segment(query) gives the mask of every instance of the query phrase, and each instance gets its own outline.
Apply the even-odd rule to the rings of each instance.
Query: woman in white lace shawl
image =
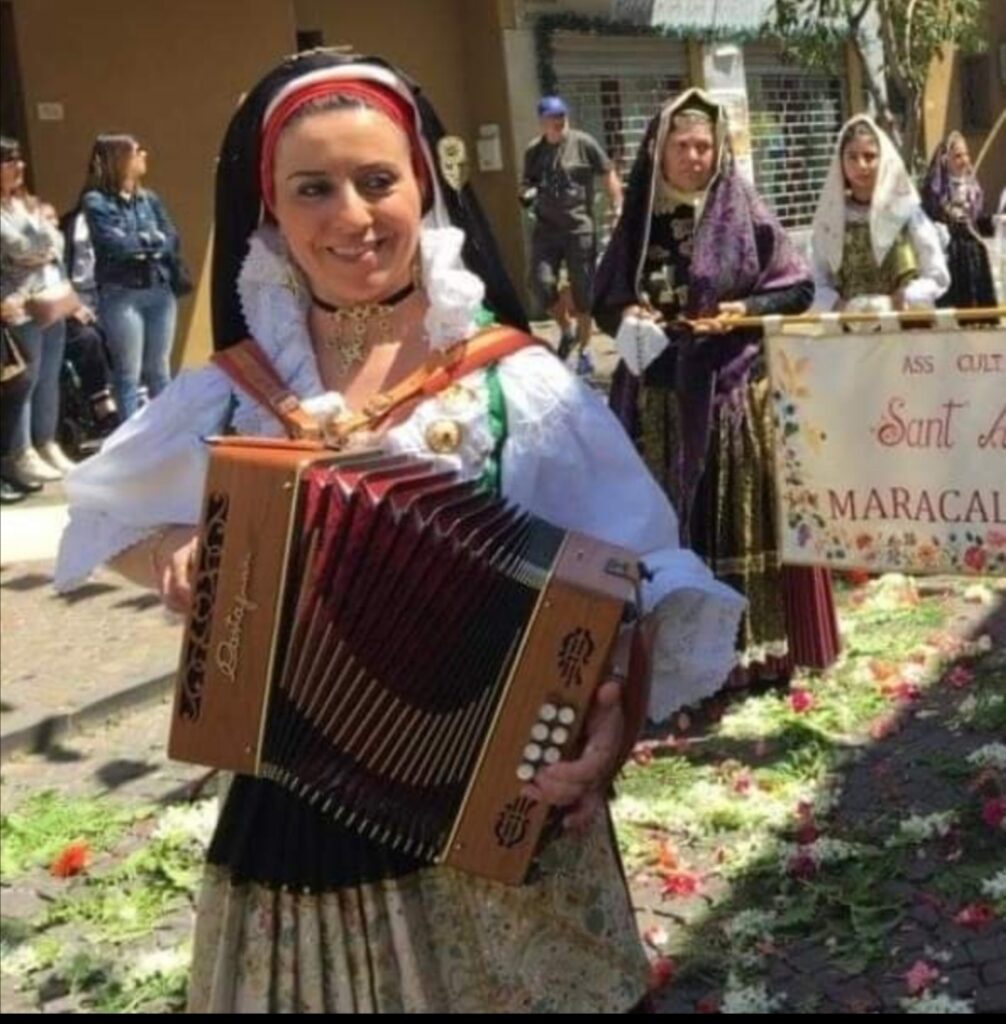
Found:
[[[238,776],[230,787],[211,847],[198,913],[190,1007],[208,1012],[303,1011],[626,1011],[644,997],[647,969],[603,806],[605,795],[635,726],[624,723],[621,688],[610,680],[601,687],[581,757],[538,773],[530,793],[566,809],[567,829],[544,846],[528,884],[507,887],[442,867],[428,867],[362,838],[266,780]],[[395,384],[436,349],[472,335],[488,313],[519,328],[524,320],[470,188],[451,186],[432,158],[443,131],[425,100],[405,78],[382,63],[316,52],[287,61],[264,78],[245,100],[228,130],[219,164],[214,267],[214,341],[219,349],[252,335],[308,411],[320,417],[359,408],[371,394]],[[675,513],[603,403],[543,348],[532,345],[401,415],[382,436],[390,451],[430,452],[431,425],[448,418],[456,424],[457,448],[446,457],[467,477],[489,476],[508,499],[564,528],[582,530],[640,552],[653,572],[644,594],[654,636],[651,713],[655,718],[720,686],[730,668],[742,601],[678,545]],[[210,367],[181,375],[68,481],[72,517],[60,553],[56,582],[65,589],[81,581],[101,561],[161,591],[169,605],[183,609],[190,598],[190,566],[206,465],[203,437],[221,429],[233,399],[232,425],[243,434],[278,434],[271,416]],[[393,338],[369,329],[360,351],[345,351],[327,309],[376,305]]]
[[[950,276],[936,229],[923,210],[920,197],[892,141],[867,115],[856,115],[842,128],[813,222],[812,249],[815,284],[815,309],[824,310],[931,308],[950,285]]]

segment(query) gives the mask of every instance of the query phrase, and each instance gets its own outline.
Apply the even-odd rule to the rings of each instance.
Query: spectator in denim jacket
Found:
[[[169,360],[176,324],[176,300],[171,288],[171,265],[178,247],[178,235],[158,196],[140,185],[147,168],[147,152],[132,136],[104,134],[95,141],[90,160],[88,182],[81,201],[96,256],[95,275],[99,298],[98,315],[106,331],[113,364],[116,397],[121,415],[128,418],[139,406],[138,391],[142,382],[152,398],[170,382]]]

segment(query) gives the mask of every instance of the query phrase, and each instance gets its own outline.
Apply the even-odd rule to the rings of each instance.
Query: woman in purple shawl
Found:
[[[716,576],[745,594],[750,606],[738,640],[739,662],[732,683],[787,678],[796,665],[824,668],[837,657],[839,642],[829,577],[823,570],[783,568],[779,562],[775,532],[776,497],[772,474],[772,418],[760,330],[730,330],[730,318],[742,315],[796,314],[808,308],[814,295],[811,274],[774,216],[737,169],[729,143],[725,110],[695,88],[665,106],[649,125],[629,179],[623,211],[597,275],[594,316],[624,355],[614,375],[610,403],[680,512],[684,541],[708,561]],[[679,321],[703,319],[701,334]]]
[[[968,308],[996,306],[996,295],[988,252],[981,236],[992,234],[991,218],[983,217],[983,191],[974,174],[966,141],[960,131],[954,131],[937,147],[922,185],[922,201],[925,212],[934,222],[944,225],[949,234],[947,260],[951,276],[951,286],[938,302],[940,306],[951,308]]]

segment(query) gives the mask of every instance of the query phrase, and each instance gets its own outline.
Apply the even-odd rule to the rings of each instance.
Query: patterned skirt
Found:
[[[645,995],[648,968],[609,822],[599,820],[585,836],[561,835],[542,848],[531,882],[509,887],[444,867],[426,868],[396,877],[323,891],[298,891],[237,879],[227,866],[208,865],[198,905],[188,1011],[198,1013],[316,1013],[395,1012],[452,1013],[512,1012],[623,1013],[635,1007]]]
[[[738,636],[738,665],[729,684],[742,686],[756,681],[787,678],[796,667],[824,669],[837,659],[840,643],[830,578],[826,569],[781,566],[777,542],[777,497],[773,474],[773,422],[768,379],[763,377],[739,388],[715,409],[706,464],[692,512],[690,543],[719,579],[743,594],[750,603]],[[640,411],[643,455],[657,477],[675,500],[673,475],[667,468],[674,465],[681,435],[676,396],[668,389],[643,389]]]

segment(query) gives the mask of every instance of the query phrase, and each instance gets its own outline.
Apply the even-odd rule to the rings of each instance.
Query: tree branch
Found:
[[[873,4],[874,0],[864,0],[857,15],[849,14],[849,21],[850,27],[854,32],[858,32],[861,23]]]

